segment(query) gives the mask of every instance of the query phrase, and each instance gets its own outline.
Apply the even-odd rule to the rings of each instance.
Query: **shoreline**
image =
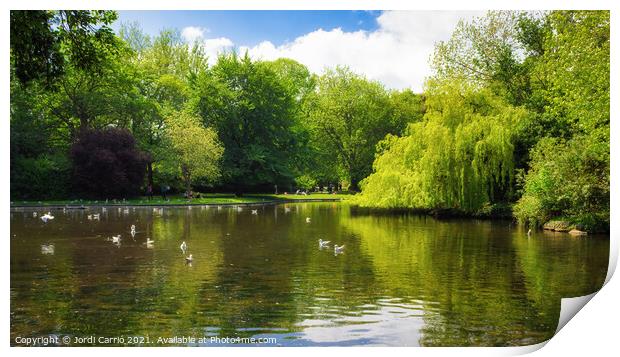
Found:
[[[87,203],[77,204],[73,203],[69,204],[47,204],[43,203],[27,204],[11,204],[9,209],[30,208],[63,209],[87,209],[91,207],[151,207],[155,208],[166,207],[185,207],[208,206],[214,207],[221,206],[257,206],[296,203],[319,202],[342,202],[342,198],[301,198],[299,199],[282,199],[248,202],[194,203],[189,202],[185,203],[136,203],[132,202],[120,203]]]
[[[247,195],[245,203],[241,197],[239,202],[137,202],[133,201],[110,203],[89,201],[81,203],[54,203],[46,204],[45,201],[21,203],[11,203],[9,211],[17,211],[27,209],[69,210],[85,210],[98,207],[156,208],[173,207],[235,207],[239,206],[250,207],[269,206],[283,204],[321,202],[341,202],[346,201],[346,197],[296,198],[282,198],[270,196],[255,196]],[[375,215],[410,214],[431,217],[440,220],[460,219],[489,221],[511,221],[517,224],[514,216],[506,214],[507,212],[496,212],[484,214],[473,214],[451,209],[427,209],[363,207],[352,203],[352,214],[359,215],[371,214]],[[598,234],[609,234],[609,230],[577,230],[574,223],[570,225],[575,229],[573,233],[577,235]],[[561,230],[551,229],[545,226],[555,221],[551,220],[535,228],[536,230],[570,234],[571,229]],[[226,199],[224,197],[214,197],[210,200]]]

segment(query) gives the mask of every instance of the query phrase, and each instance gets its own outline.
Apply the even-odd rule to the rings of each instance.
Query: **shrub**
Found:
[[[109,128],[102,130],[93,130],[85,131],[72,146],[70,156],[73,164],[72,179],[72,185],[76,192],[89,197],[112,198],[130,197],[138,195],[145,175],[148,156],[137,149],[135,140],[131,133],[127,130],[115,128]]]
[[[66,197],[69,184],[70,168],[70,164],[65,155],[48,155],[44,154],[35,158],[18,157],[12,162],[11,169],[11,180],[10,191],[12,199],[43,199],[62,198]]]
[[[315,187],[317,186],[318,181],[309,175],[302,175],[294,179],[297,186],[298,187],[305,190],[311,190]]]
[[[539,225],[550,219],[557,217],[571,217],[576,219],[580,216],[587,226],[599,229],[609,224],[610,193],[609,170],[609,147],[605,137],[598,137],[594,135],[575,137],[568,141],[555,138],[546,138],[541,140],[531,152],[532,159],[529,171],[525,178],[523,195],[514,208],[515,217],[521,222],[533,225]]]

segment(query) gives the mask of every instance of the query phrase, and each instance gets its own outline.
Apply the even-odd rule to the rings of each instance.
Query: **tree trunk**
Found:
[[[185,182],[186,188],[186,194],[188,199],[190,198],[191,186],[191,173],[189,169],[184,165],[182,167],[182,174]]]
[[[357,178],[353,177],[351,177],[350,181],[350,185],[349,189],[350,191],[359,192],[359,181]]]
[[[148,183],[152,188],[154,187],[153,182],[153,174],[152,163],[149,159],[147,166],[147,171]]]

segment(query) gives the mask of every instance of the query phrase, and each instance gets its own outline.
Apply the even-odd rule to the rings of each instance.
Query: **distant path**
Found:
[[[342,201],[342,197],[336,198],[310,198],[288,199],[266,199],[262,201],[232,202],[211,202],[199,203],[189,202],[183,203],[179,202],[171,203],[151,203],[123,202],[112,203],[108,202],[96,203],[91,202],[78,204],[76,203],[69,203],[65,204],[57,203],[46,204],[45,202],[40,203],[15,203],[10,205],[11,209],[16,208],[35,208],[58,209],[86,209],[90,207],[174,207],[197,206],[257,206],[309,202],[337,202]]]

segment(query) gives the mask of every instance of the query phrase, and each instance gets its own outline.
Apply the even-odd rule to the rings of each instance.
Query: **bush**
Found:
[[[109,198],[121,198],[135,196],[139,194],[145,175],[148,156],[137,149],[135,140],[128,130],[113,128],[108,128],[103,130],[90,130],[81,134],[76,143],[72,146],[70,156],[73,164],[72,181],[73,187],[77,193],[90,197]]]
[[[10,187],[11,199],[35,199],[40,200],[66,197],[68,191],[70,171],[70,164],[65,155],[42,155],[35,158],[18,157],[13,160],[11,167],[11,183]]]
[[[600,230],[609,225],[610,193],[609,170],[609,146],[604,138],[593,135],[572,138],[568,141],[555,138],[546,138],[541,140],[531,152],[532,159],[529,171],[525,178],[523,195],[514,208],[515,217],[521,222],[533,225],[540,225],[555,217],[567,217],[574,221],[583,220],[587,226]]]
[[[317,186],[318,181],[309,175],[303,175],[295,178],[295,182],[297,186],[298,187],[308,191],[313,189],[313,188]]]

